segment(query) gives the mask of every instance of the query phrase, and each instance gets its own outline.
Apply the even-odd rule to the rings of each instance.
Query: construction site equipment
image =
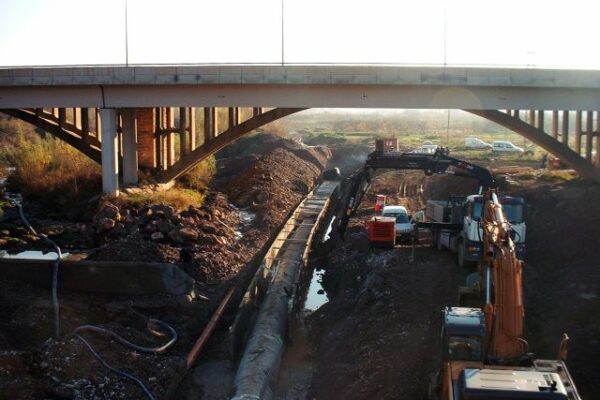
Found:
[[[387,217],[375,216],[367,224],[367,230],[369,241],[374,246],[394,247],[396,242],[396,218],[392,217]]]
[[[372,172],[379,169],[422,170],[426,175],[441,174],[447,174],[476,179],[482,188],[494,187],[495,181],[490,171],[480,166],[450,156],[447,148],[440,147],[432,154],[406,153],[395,151],[387,151],[385,143],[381,139],[376,142],[376,151],[369,155],[363,167],[348,178],[350,194],[347,198],[346,211],[340,219],[339,227],[340,233],[344,233],[349,219],[358,208],[364,196],[369,191]]]
[[[376,202],[374,207],[374,211],[377,213],[381,212],[385,206],[386,202],[386,196],[384,195],[376,195]]]
[[[559,353],[563,355],[563,360],[536,360],[529,351],[527,342],[522,338],[524,313],[522,289],[522,263],[517,257],[515,248],[510,232],[510,225],[497,194],[489,189],[484,196],[484,212],[481,220],[483,240],[483,251],[480,268],[485,296],[485,308],[449,307],[443,311],[443,320],[440,370],[432,377],[431,395],[440,394],[444,400],[465,399],[549,399],[581,400],[564,361],[566,357],[566,340],[561,341]]]
[[[433,242],[439,249],[446,248],[457,254],[457,261],[460,266],[466,266],[478,262],[482,255],[482,229],[481,220],[483,212],[484,200],[482,195],[471,195],[467,196],[452,196],[447,200],[428,200],[425,214],[428,221],[418,224],[419,227],[425,227],[431,229]],[[514,243],[518,258],[523,258],[525,253],[526,224],[523,217],[525,204],[523,197],[501,196],[500,199],[509,222],[508,229]]]

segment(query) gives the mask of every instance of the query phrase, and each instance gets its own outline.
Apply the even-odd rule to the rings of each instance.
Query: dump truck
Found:
[[[452,196],[447,200],[428,200],[425,212],[426,222],[418,223],[419,227],[426,227],[431,230],[433,243],[440,250],[445,248],[457,253],[457,261],[460,266],[467,266],[475,264],[482,257],[482,230],[480,221],[483,207],[483,196],[476,194],[467,196]],[[523,217],[525,204],[523,197],[501,196],[499,198],[510,225],[510,232],[519,258],[523,259],[525,255],[526,224]]]

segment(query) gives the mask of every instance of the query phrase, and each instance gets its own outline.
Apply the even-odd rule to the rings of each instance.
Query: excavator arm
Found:
[[[349,194],[346,195],[344,213],[340,218],[339,231],[343,236],[349,219],[358,208],[364,196],[370,187],[371,175],[375,170],[382,169],[413,170],[422,170],[428,176],[436,174],[446,174],[477,179],[482,187],[486,188],[495,186],[495,181],[490,171],[480,166],[449,156],[448,148],[438,148],[435,153],[430,154],[375,151],[369,155],[363,167],[347,178]]]
[[[488,357],[500,360],[511,360],[523,357],[528,350],[527,342],[522,338],[524,313],[522,286],[522,261],[517,258],[515,247],[510,235],[510,225],[505,216],[495,191],[491,189],[485,193],[485,206],[482,220],[483,244],[482,271],[486,272],[486,304],[485,309],[487,334],[489,345]]]

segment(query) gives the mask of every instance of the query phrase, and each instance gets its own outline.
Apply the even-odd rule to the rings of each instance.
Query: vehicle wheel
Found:
[[[439,251],[443,251],[444,249],[444,247],[441,242],[441,234],[439,231],[436,235],[436,240],[437,250]]]

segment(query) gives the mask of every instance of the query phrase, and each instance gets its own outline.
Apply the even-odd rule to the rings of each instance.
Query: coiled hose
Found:
[[[59,264],[62,257],[61,249],[56,243],[44,234],[38,234],[35,229],[31,226],[24,213],[22,205],[18,201],[11,200],[12,204],[17,207],[20,218],[27,229],[35,236],[40,238],[52,247],[58,256],[53,262],[52,281],[52,301],[54,325],[54,337],[58,339],[60,331],[60,310],[57,292],[58,280]]]
[[[169,325],[159,320],[149,318],[147,326],[148,330],[155,336],[164,336],[165,334],[155,329],[156,327],[160,327],[169,332],[171,339],[164,345],[157,347],[143,347],[130,342],[114,332],[107,329],[92,325],[84,325],[75,329],[74,334],[78,339],[82,341],[95,358],[106,368],[111,371],[135,382],[142,390],[148,399],[155,400],[155,397],[139,378],[124,371],[115,368],[111,366],[98,354],[87,340],[80,335],[85,331],[88,331],[102,334],[113,338],[123,345],[143,353],[152,354],[158,353],[165,350],[175,343],[178,337],[177,332]],[[53,262],[52,283],[52,302],[54,318],[54,337],[58,339],[60,331],[60,309],[57,292],[58,286],[58,278],[59,264],[62,257],[62,253],[60,247],[53,241],[44,234],[40,234],[31,226],[24,213],[22,205],[18,201],[11,200],[12,205],[17,207],[20,218],[27,229],[34,235],[40,238],[47,243],[55,250],[57,257]]]
[[[80,335],[85,331],[97,333],[114,338],[118,342],[125,346],[146,354],[155,354],[164,351],[176,342],[178,336],[176,331],[169,325],[157,319],[148,319],[147,328],[149,332],[156,336],[166,336],[155,328],[160,327],[164,329],[170,334],[171,338],[166,344],[158,347],[146,347],[137,345],[125,339],[113,331],[100,327],[92,325],[84,325],[75,329],[74,334],[78,339],[82,341],[95,358],[107,369],[132,381],[140,387],[148,399],[155,400],[155,397],[139,378],[126,372],[115,368],[111,366],[96,352],[88,341]]]

